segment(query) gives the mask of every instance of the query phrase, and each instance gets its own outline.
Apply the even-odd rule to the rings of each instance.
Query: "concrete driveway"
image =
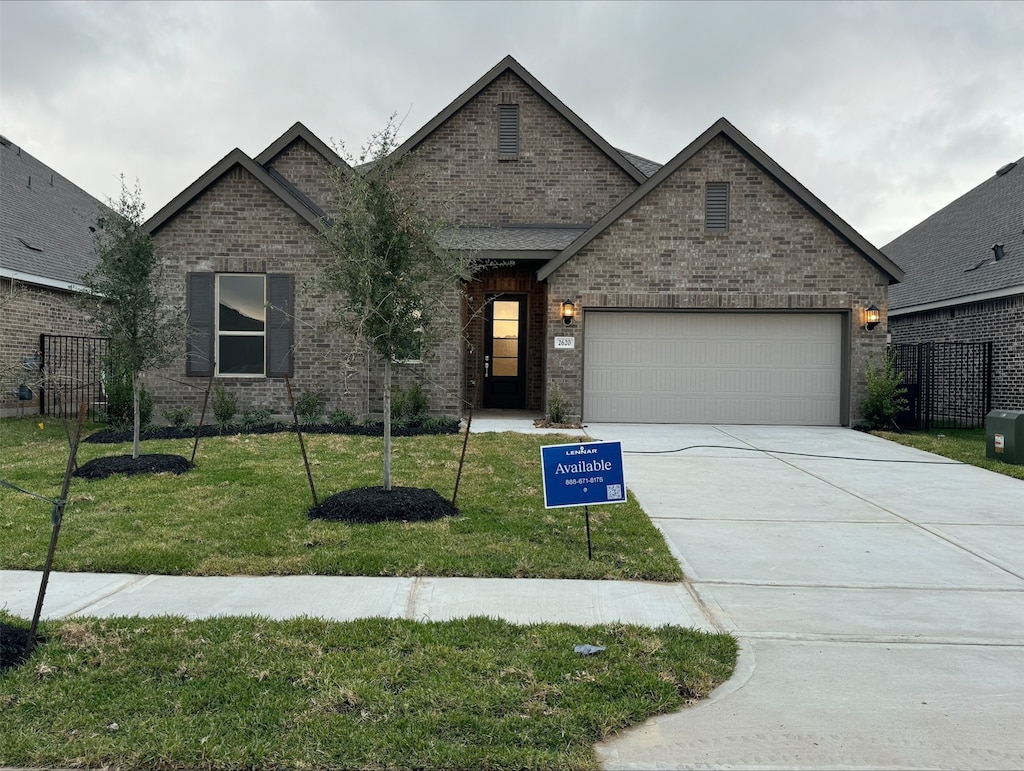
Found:
[[[708,701],[692,709],[654,720],[598,747],[607,769],[747,768],[1024,769],[1024,483],[846,429],[739,426],[650,426],[602,424],[587,428],[593,438],[622,441],[627,482],[681,560],[692,592],[713,625],[738,635],[742,650],[737,674]]]

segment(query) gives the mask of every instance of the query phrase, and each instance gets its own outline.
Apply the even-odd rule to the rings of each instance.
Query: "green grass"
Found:
[[[948,428],[906,433],[872,432],[890,441],[909,446],[1009,476],[1024,480],[1024,465],[1015,465],[986,457],[986,428],[970,429]]]
[[[73,479],[54,566],[56,570],[161,574],[222,575],[244,574],[409,575],[679,580],[682,574],[663,539],[633,498],[623,505],[591,507],[594,559],[588,561],[583,509],[544,510],[539,446],[566,441],[565,437],[510,434],[472,435],[458,500],[460,517],[429,522],[358,525],[308,520],[306,513],[312,502],[297,440],[292,433],[202,439],[195,467],[184,475],[120,476],[94,482]],[[56,497],[67,458],[67,442],[60,422],[45,422],[40,430],[36,420],[0,420],[0,478],[43,496]],[[382,442],[379,438],[338,435],[312,435],[305,437],[320,500],[339,490],[381,484]],[[0,488],[0,569],[41,569],[50,534],[50,507],[46,502]],[[448,435],[394,439],[393,484],[432,488],[451,498],[463,437]],[[142,452],[191,456],[191,440],[145,441]],[[99,456],[130,453],[130,445],[81,445],[79,464]]]
[[[0,675],[0,766],[195,769],[401,769],[597,769],[592,744],[623,728],[702,698],[731,675],[737,654],[734,638],[672,627],[653,629],[624,625],[584,627],[556,624],[517,626],[483,617],[435,624],[377,618],[340,624],[308,619],[280,622],[254,618],[222,618],[199,621],[165,617],[47,622],[41,631],[47,638],[25,665]],[[580,642],[606,646],[606,652],[586,658],[572,651]]]

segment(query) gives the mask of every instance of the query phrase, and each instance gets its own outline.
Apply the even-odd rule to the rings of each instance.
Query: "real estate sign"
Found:
[[[620,503],[626,503],[626,488],[624,483],[621,442],[590,442],[582,443],[541,446],[545,508],[555,508]]]

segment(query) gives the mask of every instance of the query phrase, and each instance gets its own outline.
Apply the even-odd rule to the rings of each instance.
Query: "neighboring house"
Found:
[[[890,330],[892,343],[973,343],[992,342],[992,369],[991,408],[1024,410],[1024,158],[1001,167],[994,175],[884,247],[882,251],[906,271],[904,282],[890,289]]]
[[[902,277],[902,271],[723,118],[663,166],[614,148],[510,56],[495,66],[394,152],[410,160],[422,205],[430,214],[451,213],[463,227],[444,237],[445,243],[495,262],[452,299],[468,330],[468,340],[451,340],[401,370],[406,383],[420,380],[436,413],[461,414],[470,400],[478,407],[541,411],[557,391],[573,416],[588,421],[623,421],[845,425],[856,423],[868,360],[885,352],[885,331],[863,328],[867,307],[886,309],[888,286]],[[331,192],[326,169],[347,169],[341,159],[301,124],[296,124],[254,159],[236,148],[146,223],[164,263],[168,303],[188,309],[192,333],[187,351],[151,385],[160,400],[199,407],[210,377],[239,395],[241,408],[285,409],[284,375],[291,375],[296,390],[317,390],[329,407],[364,415],[380,411],[380,367],[343,334],[323,332],[329,299],[308,288],[324,262],[313,237]],[[569,326],[562,321],[565,301],[573,315]],[[236,312],[247,300],[250,310],[243,321]]]
[[[6,138],[0,136],[0,372],[3,376],[0,391],[0,414],[8,415],[23,411],[39,412],[40,387],[50,385],[51,395],[57,395],[56,384],[71,402],[96,384],[98,353],[86,344],[80,352],[72,340],[67,347],[61,342],[62,354],[40,359],[40,335],[89,337],[96,333],[81,305],[82,276],[97,264],[92,239],[99,216],[109,210],[100,202]],[[31,400],[17,400],[20,385],[23,396],[32,391]]]

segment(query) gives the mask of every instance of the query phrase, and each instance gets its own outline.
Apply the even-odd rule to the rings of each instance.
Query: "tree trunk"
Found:
[[[388,355],[384,361],[383,409],[384,429],[384,460],[383,487],[385,491],[391,491],[391,407],[392,373],[391,359]]]
[[[140,454],[140,402],[141,378],[139,372],[134,372],[132,376],[133,400],[133,459],[138,459]]]

